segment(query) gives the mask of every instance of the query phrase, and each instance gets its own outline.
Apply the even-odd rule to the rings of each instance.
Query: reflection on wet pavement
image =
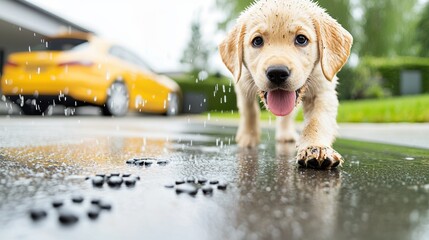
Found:
[[[0,239],[164,239],[429,239],[429,151],[376,144],[339,140],[336,148],[346,159],[345,165],[338,170],[322,171],[298,168],[294,160],[295,146],[291,144],[275,144],[271,137],[274,133],[266,131],[264,144],[255,150],[237,149],[233,142],[234,128],[226,127],[180,119],[166,120],[155,118],[141,119],[101,120],[96,118],[44,119],[1,119],[0,160]],[[164,186],[186,178],[214,180],[229,183],[226,190],[215,189],[211,195],[205,195],[199,184],[197,195],[180,194]],[[100,174],[123,173],[140,176],[140,181],[133,187],[112,188],[105,184],[102,188],[95,187],[84,177]],[[58,208],[74,211],[79,218],[78,223],[66,227],[58,222],[59,210],[51,206],[53,200],[61,200],[65,205]],[[112,203],[112,210],[107,213],[101,212],[99,217],[93,221],[86,215],[91,199],[100,199]],[[134,157],[151,157],[168,161],[168,164],[130,165],[125,161]],[[27,212],[35,207],[47,210],[47,218],[34,222]],[[71,201],[72,196],[83,195],[84,201],[79,206]]]

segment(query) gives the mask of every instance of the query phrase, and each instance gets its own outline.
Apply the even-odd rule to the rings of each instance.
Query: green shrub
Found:
[[[352,80],[356,79],[354,69],[353,69],[349,67],[344,67],[337,75],[339,79],[337,89],[339,99],[343,100],[344,99],[353,99],[352,94],[353,96],[351,89],[354,81]]]
[[[357,68],[344,67],[337,75],[339,78],[339,84],[337,88],[338,94],[340,100],[360,99],[377,98],[382,98],[391,96],[390,90],[382,86],[382,80],[380,76],[371,71],[371,69],[361,63]]]
[[[180,78],[174,78],[180,86],[182,90],[183,94],[189,93],[202,94],[207,104],[207,111],[229,111],[237,109],[236,101],[236,97],[233,84],[230,79],[224,77],[214,76],[210,76],[204,80],[199,80],[195,77],[190,75]]]

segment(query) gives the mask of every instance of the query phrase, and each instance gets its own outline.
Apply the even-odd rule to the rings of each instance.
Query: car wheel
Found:
[[[106,103],[104,104],[103,109],[103,115],[108,116],[118,116],[116,117],[124,116],[128,112],[129,102],[129,98],[128,91],[125,84],[121,82],[114,82],[110,87],[108,90]]]
[[[166,114],[168,116],[175,116],[179,114],[180,108],[180,98],[178,94],[176,93],[169,93],[167,105],[167,109]]]
[[[50,105],[44,104],[37,104],[37,100],[31,99],[27,99],[25,103],[21,105],[20,106],[20,107],[22,111],[25,115],[42,115],[46,110],[49,106]]]

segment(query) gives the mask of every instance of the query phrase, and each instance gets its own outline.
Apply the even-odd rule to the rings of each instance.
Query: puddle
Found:
[[[258,239],[429,239],[429,151],[416,149],[346,140],[337,140],[335,149],[347,160],[339,170],[325,171],[298,168],[294,160],[295,148],[292,144],[275,145],[272,132],[264,134],[265,140],[263,146],[253,150],[239,150],[232,143],[234,129],[179,121],[174,121],[175,127],[156,127],[158,120],[130,120],[106,121],[99,125],[97,119],[68,120],[60,125],[58,119],[50,119],[52,124],[48,132],[43,129],[46,125],[45,119],[35,119],[32,124],[9,123],[1,134],[12,141],[0,148],[0,239],[70,239],[74,238],[119,239]],[[80,221],[65,228],[58,220],[60,212],[52,207],[52,201],[58,198],[68,202],[75,195],[83,196],[83,207],[76,211]],[[94,187],[89,176],[100,174],[123,173],[140,176],[140,180],[132,187],[110,187],[106,184],[100,188]],[[93,220],[85,216],[90,199],[107,199],[112,205],[111,211]],[[34,222],[27,212],[33,208],[47,208],[47,218]],[[212,184],[212,194],[206,195],[202,190],[212,180],[227,183],[227,190],[218,189],[219,184]],[[192,181],[181,190],[187,194],[177,193],[177,180]],[[141,166],[125,162],[136,157],[146,158]],[[199,179],[207,179],[206,185],[197,183]],[[161,158],[167,164],[156,164]],[[197,194],[188,194],[197,188]]]

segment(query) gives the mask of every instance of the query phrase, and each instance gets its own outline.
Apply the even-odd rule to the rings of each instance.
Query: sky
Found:
[[[61,17],[95,32],[101,37],[124,46],[138,54],[157,71],[181,71],[185,70],[180,62],[182,54],[191,36],[191,21],[200,16],[204,40],[215,52],[217,43],[221,41],[223,34],[217,31],[217,23],[221,20],[223,15],[215,7],[215,0],[105,0],[101,1],[79,0],[26,0]],[[211,61],[212,70],[222,70],[223,67],[219,56],[214,52]]]

